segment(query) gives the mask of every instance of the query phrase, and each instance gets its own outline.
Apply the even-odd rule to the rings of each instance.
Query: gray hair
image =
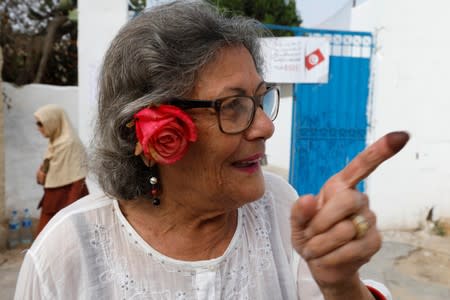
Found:
[[[149,169],[143,162],[141,158],[134,155],[136,140],[134,129],[126,126],[136,112],[152,104],[156,104],[168,98],[185,96],[191,92],[201,69],[213,60],[221,48],[229,46],[242,45],[248,49],[254,60],[257,71],[261,72],[263,62],[259,46],[259,37],[268,35],[268,31],[258,21],[244,17],[228,16],[212,5],[202,1],[176,1],[169,4],[156,7],[142,13],[127,23],[114,39],[105,56],[99,86],[98,117],[93,140],[94,151],[91,162],[92,172],[96,175],[98,183],[107,194],[122,199],[133,199],[147,196],[150,190],[149,177]]]

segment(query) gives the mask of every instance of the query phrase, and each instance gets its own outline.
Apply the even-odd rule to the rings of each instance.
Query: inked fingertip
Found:
[[[400,151],[407,143],[410,137],[409,133],[405,131],[396,131],[394,132],[388,133],[386,136],[388,145],[391,150],[396,153]]]

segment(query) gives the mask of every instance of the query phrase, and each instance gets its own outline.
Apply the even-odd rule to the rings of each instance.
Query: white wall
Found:
[[[48,140],[41,135],[35,125],[36,121],[33,114],[38,108],[46,104],[53,103],[61,105],[68,113],[74,127],[78,129],[78,87],[64,87],[36,84],[32,84],[17,88],[5,81],[3,87],[8,99],[9,109],[5,104],[4,117],[5,172],[5,210],[7,217],[13,209],[23,210],[25,208],[29,208],[33,216],[37,217],[40,212],[36,208],[43,194],[43,188],[36,183],[35,174],[41,163],[47,147]]]
[[[283,175],[287,179],[288,177],[290,161],[291,128],[292,124],[292,107],[293,103],[292,98],[292,94],[293,84],[281,84],[280,94],[281,98],[278,116],[274,122],[275,127],[275,131],[273,135],[266,143],[266,155],[268,163]]]
[[[450,75],[450,37],[448,33],[450,4],[449,0],[422,1],[418,0],[370,0],[354,10],[352,29],[373,31],[377,34],[378,41],[375,59],[375,71],[371,141],[391,130],[404,129],[411,133],[411,141],[401,153],[374,173],[367,182],[372,205],[378,214],[380,224],[385,228],[412,228],[423,222],[429,209],[435,207],[435,217],[450,216],[450,93],[448,86]]]
[[[358,6],[366,3],[367,0],[296,0],[296,8],[298,13],[302,19],[302,26],[308,28],[336,29],[337,30],[348,30],[350,26],[352,10],[353,5]]]
[[[92,129],[95,117],[97,98],[97,82],[99,69],[106,51],[111,41],[121,27],[128,19],[127,1],[121,0],[98,0],[94,1],[86,0],[80,0],[78,3],[78,53],[79,99],[78,103],[79,107],[80,137],[85,144],[88,144],[92,136]]]
[[[331,1],[327,0],[296,0],[296,7],[302,19],[302,26],[308,28],[335,29],[346,30],[350,27],[351,13],[351,8],[354,0],[335,0]]]

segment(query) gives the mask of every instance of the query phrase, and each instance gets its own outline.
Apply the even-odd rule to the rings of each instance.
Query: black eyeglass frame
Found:
[[[274,116],[268,116],[271,118],[271,122],[275,120],[278,114],[280,98],[280,91],[278,86],[269,86],[263,94],[256,96],[240,95],[236,95],[228,96],[211,100],[192,99],[180,98],[173,98],[167,101],[164,101],[164,105],[165,104],[173,105],[183,110],[195,108],[213,108],[215,109],[220,131],[226,134],[238,134],[248,129],[251,125],[253,123],[257,108],[260,107],[264,112],[261,99],[271,91],[275,90],[277,94],[276,106],[276,110]],[[244,129],[234,132],[228,132],[223,129],[220,117],[220,112],[223,102],[234,97],[248,98],[252,100],[253,104],[253,110],[248,122]]]

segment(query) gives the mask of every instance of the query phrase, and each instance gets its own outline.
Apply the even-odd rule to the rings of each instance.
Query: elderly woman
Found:
[[[93,166],[104,194],[84,198],[59,213],[27,252],[17,286],[16,299],[315,299],[384,299],[390,296],[381,284],[360,281],[358,270],[379,249],[381,241],[366,196],[354,189],[356,183],[371,173],[377,166],[400,150],[407,141],[406,133],[394,133],[383,137],[327,182],[318,196],[309,195],[299,198],[293,188],[281,178],[261,170],[260,162],[265,152],[265,142],[274,132],[273,120],[278,113],[279,89],[264,81],[261,72],[262,62],[257,40],[265,34],[261,24],[251,19],[223,17],[212,5],[197,1],[178,1],[146,12],[132,20],[119,32],[106,54],[102,72]]]

